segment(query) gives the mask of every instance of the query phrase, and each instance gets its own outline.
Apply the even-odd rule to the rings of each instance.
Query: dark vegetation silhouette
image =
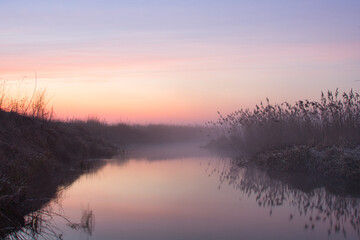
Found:
[[[86,227],[93,227],[93,214],[90,210],[84,211],[80,223],[76,223],[70,219],[58,212],[53,211],[52,206],[49,204],[51,200],[59,201],[62,197],[62,192],[76,180],[80,175],[87,174],[92,174],[100,168],[105,165],[105,161],[97,161],[87,161],[77,165],[73,164],[71,171],[65,167],[60,169],[50,177],[43,178],[41,182],[32,182],[20,187],[12,185],[13,189],[8,190],[7,194],[2,196],[0,207],[0,239],[62,239],[62,231],[56,227],[54,218],[59,217],[67,222],[69,227],[74,229],[83,231],[88,234],[91,234],[93,230]],[[5,183],[0,183],[1,189],[9,189],[10,180]],[[38,174],[39,179],[43,177],[41,173]],[[87,221],[89,224],[85,225]]]
[[[255,110],[242,109],[223,116],[219,112],[219,118],[217,122],[209,122],[209,126],[215,126],[221,129],[221,136],[211,144],[225,146],[237,151],[241,160],[266,168],[292,172],[310,172],[323,174],[327,176],[343,177],[360,181],[360,95],[352,90],[339,96],[339,90],[334,92],[328,91],[327,94],[321,93],[321,98],[319,102],[315,101],[301,100],[292,105],[286,102],[279,104],[271,104],[267,98],[267,104],[256,105]]]
[[[69,120],[67,123],[71,126],[85,128],[92,134],[99,136],[111,142],[121,146],[149,144],[175,143],[182,142],[202,141],[207,138],[206,134],[208,133],[207,129],[203,126],[181,125],[150,124],[146,125],[117,123],[115,124],[109,124],[96,118],[92,117],[84,121],[80,120]]]
[[[56,226],[56,219],[61,219],[65,222],[68,227],[78,231],[82,231],[84,233],[88,236],[92,236],[95,226],[95,216],[92,210],[88,209],[84,210],[83,211],[81,218],[79,222],[75,222],[71,220],[62,214],[54,211],[52,206],[47,205],[39,209],[34,211],[30,213],[24,217],[24,223],[15,227],[9,227],[9,233],[5,237],[0,239],[13,240],[38,239],[48,240],[55,239],[64,240],[63,231]]]

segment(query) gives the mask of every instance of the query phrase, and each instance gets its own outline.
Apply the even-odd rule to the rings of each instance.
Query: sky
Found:
[[[203,123],[217,118],[217,111],[227,113],[242,108],[251,108],[267,97],[274,103],[286,101],[293,102],[299,99],[319,100],[321,91],[340,89],[339,91],[360,90],[360,0],[306,0],[302,1],[288,0],[259,0],[255,1],[239,0],[208,1],[170,0],[106,0],[48,1],[2,0],[0,4],[0,80],[16,92],[22,91],[29,95],[34,89],[46,89],[48,97],[57,117],[61,119],[95,117],[111,122],[150,123]]]

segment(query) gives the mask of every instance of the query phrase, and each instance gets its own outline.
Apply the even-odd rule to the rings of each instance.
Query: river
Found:
[[[235,166],[230,158],[199,148],[197,144],[164,144],[130,148],[124,156],[101,160],[103,164],[97,170],[83,175],[69,186],[61,190],[59,197],[50,202],[41,212],[46,215],[42,219],[43,225],[39,235],[49,238],[56,236],[61,239],[126,239],[130,240],[141,239],[173,239],[207,239],[337,239],[359,239],[359,214],[360,206],[358,197],[331,193],[322,187],[305,190],[295,187],[283,180],[274,178],[267,173],[254,169],[243,169]]]

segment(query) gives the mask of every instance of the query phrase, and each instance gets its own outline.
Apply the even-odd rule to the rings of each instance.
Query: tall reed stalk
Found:
[[[241,109],[224,116],[219,113],[219,118],[217,122],[209,122],[212,124],[221,128],[225,136],[235,146],[242,151],[250,153],[258,153],[268,150],[279,149],[289,147],[296,145],[319,146],[325,147],[334,145],[338,146],[355,147],[360,145],[360,98],[359,94],[353,91],[345,92],[340,96],[338,89],[334,92],[328,90],[327,94],[321,93],[320,101],[298,100],[293,106],[287,102],[279,104],[270,104],[269,99],[266,100],[266,104],[261,103],[252,110],[246,109]]]
[[[38,118],[44,120],[51,120],[54,114],[53,109],[48,107],[49,101],[47,98],[46,90],[38,90],[37,92],[35,88],[33,94],[30,99],[28,96],[20,96],[20,94],[15,97],[10,95],[7,87],[5,81],[0,84],[0,110],[10,112],[15,112],[22,115],[27,116]]]

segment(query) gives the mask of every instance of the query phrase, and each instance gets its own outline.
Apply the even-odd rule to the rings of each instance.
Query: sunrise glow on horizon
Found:
[[[294,101],[298,99],[319,99],[320,92],[338,88],[342,91],[359,90],[360,82],[360,1],[327,1],[323,0],[307,2],[289,1],[209,1],[102,1],[90,0],[49,2],[16,0],[0,2],[0,79],[7,84],[22,82],[22,88],[29,92],[33,89],[36,72],[38,89],[47,89],[47,94],[58,118],[83,118],[94,116],[109,122],[156,123],[201,123],[216,119],[218,110],[225,113],[241,108],[251,108],[267,97],[273,102]]]

